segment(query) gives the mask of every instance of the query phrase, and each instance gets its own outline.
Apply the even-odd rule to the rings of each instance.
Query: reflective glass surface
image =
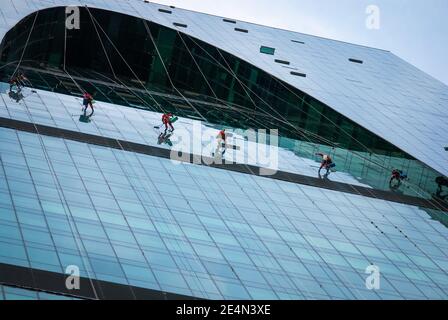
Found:
[[[7,93],[9,86],[0,82],[0,104],[4,104],[0,111],[0,116],[44,125],[123,140],[170,149],[170,145],[164,143],[160,144],[158,137],[164,130],[161,120],[162,113],[123,107],[104,102],[95,102],[95,113],[90,123],[79,122],[82,106],[82,99],[77,97],[39,90],[34,95],[28,88],[24,88],[26,97],[19,103],[9,97]],[[217,147],[216,136],[221,128],[215,125],[196,120],[181,117],[175,123],[175,132],[171,139],[175,149],[210,157]],[[257,149],[257,144],[246,138],[247,134],[238,129],[232,130],[234,134],[228,138],[228,143],[239,148],[225,153],[224,160],[233,161],[264,167],[268,167],[265,158],[253,156],[253,151]],[[278,152],[278,170],[286,171],[315,177],[320,164],[318,158],[313,155],[314,160],[298,156],[287,148],[276,148],[274,145],[272,151],[274,155]],[[350,175],[342,171],[331,174],[331,180],[359,185],[365,185]],[[304,148],[299,149],[310,158],[311,154]],[[185,140],[177,137],[185,134]],[[199,144],[199,148],[194,147],[195,143]],[[154,126],[162,127],[154,130]]]
[[[5,107],[0,110],[0,116],[55,127],[130,141],[170,149],[174,147],[166,143],[161,143],[158,137],[164,130],[161,120],[161,113],[139,109],[119,106],[115,104],[99,101],[95,102],[95,113],[88,125],[79,121],[82,105],[82,99],[75,96],[60,94],[36,89],[37,94],[32,94],[29,88],[24,88],[24,99],[18,103],[8,96],[9,85],[0,82],[0,103]],[[278,170],[316,177],[320,159],[314,153],[321,152],[330,154],[336,164],[335,172],[329,176],[330,180],[385,190],[389,190],[389,168],[400,168],[408,174],[410,184],[398,191],[407,194],[420,197],[430,197],[427,189],[435,189],[437,185],[434,181],[436,173],[415,160],[347,150],[343,148],[334,148],[320,144],[283,137],[279,137],[278,148],[272,147],[272,154],[278,153],[278,162],[275,163]],[[203,121],[181,117],[174,125],[176,130],[171,140],[175,148],[209,157],[216,148],[216,135],[222,126]],[[248,139],[248,131],[226,126],[228,134],[228,142],[239,149],[227,152],[224,160],[241,162],[262,167],[269,167],[264,157],[254,157],[256,147],[253,138]],[[178,139],[181,134],[186,134],[188,139]],[[160,129],[153,128],[161,125]]]
[[[207,298],[246,299],[379,299],[447,298],[448,289],[447,267],[448,263],[447,229],[418,208],[370,198],[191,164],[55,138],[0,128],[1,181],[0,262],[59,272],[73,264],[80,266],[82,276],[126,284]],[[365,284],[365,268],[371,264],[379,266],[381,273],[381,290],[367,290]]]
[[[80,266],[81,276],[123,284],[212,299],[448,299],[448,229],[418,207],[209,167],[197,165],[0,127],[0,262],[61,273],[70,265]],[[440,165],[448,160],[440,132],[446,132],[448,95],[446,87],[388,52],[237,21],[238,28],[248,29],[248,33],[234,32],[235,25],[223,22],[222,18],[176,9],[169,15],[157,11],[162,6],[139,1],[83,1],[89,5],[146,18],[171,28],[173,22],[186,23],[188,27],[182,31],[235,55],[321,100],[349,118],[396,145],[433,168],[447,175],[446,167]],[[161,113],[128,108],[105,102],[97,102],[95,114],[90,123],[78,122],[82,101],[76,97],[38,90],[19,102],[12,101],[5,93],[8,85],[1,83],[0,116],[8,118],[165,148],[169,147],[158,142]],[[314,152],[314,146],[304,144],[297,149],[282,146],[278,149],[279,169],[315,177],[319,162],[304,155]],[[71,4],[64,0],[42,1],[19,0],[0,7],[0,38],[22,18],[36,10],[52,6]],[[215,137],[220,127],[182,117],[175,123],[176,131],[192,132],[194,126],[210,132],[201,142],[201,154],[209,157],[215,146]],[[0,285],[0,298],[5,299],[56,297],[43,293]],[[371,265],[380,267],[380,290],[366,289],[366,268]],[[331,180],[361,185],[357,175],[339,171],[331,174]],[[274,59],[290,61],[290,67],[307,74],[306,78],[292,76],[284,65],[275,63]],[[242,132],[234,129],[231,144],[242,147],[246,142]],[[245,156],[250,164],[264,166],[258,160],[248,157],[246,147],[234,151],[235,155]],[[276,48],[274,56],[259,53],[261,45]],[[447,217],[447,212],[433,211],[430,215]],[[364,64],[353,64],[348,58],[362,59]],[[190,143],[173,139],[175,146]]]
[[[386,170],[357,161],[355,166],[350,172],[360,178],[362,182],[380,188],[387,187],[387,179],[376,179],[374,175],[384,177],[394,166],[412,173],[412,180],[428,194],[435,191],[434,178],[439,174],[415,162],[399,159],[377,158],[369,153],[381,147],[390,151],[391,147],[381,137],[395,145],[393,154],[402,150],[439,172],[446,175],[446,168],[440,164],[446,162],[448,155],[444,149],[446,142],[440,133],[446,131],[446,104],[448,100],[447,87],[386,51],[321,38],[237,21],[236,26],[249,31],[244,33],[234,31],[234,25],[224,22],[221,18],[175,8],[170,15],[159,12],[160,5],[135,0],[126,2],[87,1],[88,6],[113,10],[152,21],[150,28],[154,25],[164,26],[156,39],[163,56],[169,61],[171,77],[179,88],[201,95],[208,90],[197,69],[173,30],[183,31],[187,44],[195,39],[208,46],[210,52],[219,58],[216,48],[225,56],[229,64],[249,88],[256,91],[282,115],[288,116],[294,125],[331,140],[339,145],[360,143],[369,147],[361,156],[386,166]],[[169,83],[152,49],[139,56],[135,38],[146,32],[140,22],[133,34],[120,33],[122,38],[128,40],[119,45],[131,49],[128,58],[137,73],[145,73],[149,67],[154,69],[148,81],[148,88]],[[243,102],[255,99],[258,108],[267,106],[254,96],[249,99],[243,89],[233,84],[232,76],[217,68],[212,60],[203,58],[199,62],[216,92],[229,103],[236,103],[238,108]],[[22,17],[34,10],[64,4],[64,0],[49,3],[36,1],[32,5],[19,1],[13,6],[3,6],[3,16],[12,18],[4,20],[5,31],[16,23],[13,17]],[[269,79],[271,74],[307,94],[307,100],[300,95],[291,100],[283,91],[280,100],[270,97],[277,94],[279,85]],[[127,105],[135,105],[143,102],[122,88],[102,93],[117,98]],[[77,91],[76,87],[68,78],[48,84],[54,88],[64,87],[68,90]],[[57,67],[62,63],[62,52],[47,52],[49,65]],[[115,68],[123,63],[109,47],[108,52]],[[260,46],[276,48],[274,56],[259,53]],[[305,79],[291,75],[292,70],[308,74]],[[353,158],[349,154],[343,157],[344,166],[351,163]],[[177,29],[172,23],[181,21],[189,27]],[[70,40],[76,42],[75,49],[82,46],[72,33]],[[117,21],[107,29],[122,29]],[[108,70],[107,61],[103,56],[100,64]],[[216,79],[208,74],[206,70],[216,70]],[[24,29],[15,39],[27,37]],[[349,59],[362,60],[362,64],[352,63]],[[58,41],[62,43],[62,33],[57,31]],[[266,117],[256,115],[267,125]],[[289,61],[288,66],[274,61]],[[328,121],[332,121],[339,126],[328,125]],[[49,40],[40,37],[37,43]],[[14,55],[18,57],[22,53],[19,49]],[[202,49],[195,48],[193,56]],[[348,135],[339,133],[341,127]],[[93,50],[101,56],[102,50]],[[374,134],[367,132],[360,128],[366,128]],[[239,118],[233,115],[228,120]],[[91,57],[90,61],[99,61]],[[63,20],[62,14],[58,19]]]

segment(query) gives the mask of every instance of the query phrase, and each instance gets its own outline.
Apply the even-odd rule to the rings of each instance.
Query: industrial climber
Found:
[[[438,185],[438,190],[436,191],[440,194],[442,191],[442,186],[448,187],[448,178],[441,176],[440,176],[436,178],[435,181]]]
[[[83,108],[82,110],[84,113],[85,116],[88,107],[90,106],[90,107],[92,111],[90,115],[87,117],[91,117],[92,116],[94,112],[93,103],[93,96],[87,92],[83,94]]]
[[[8,94],[10,98],[14,100],[18,103],[23,99],[28,96],[34,93],[38,93],[34,90],[30,90],[28,94],[24,95],[22,89],[26,86],[25,81],[29,81],[28,80],[23,73],[19,71],[16,76],[14,76],[10,79],[9,84],[10,85],[9,92]],[[13,90],[15,86],[16,90]]]
[[[318,171],[319,176],[320,175],[321,169],[324,168],[326,169],[326,175],[328,175],[331,168],[335,167],[335,165],[332,160],[330,156],[326,154],[318,152],[318,153],[315,154],[322,157],[321,165]]]
[[[162,116],[162,122],[165,126],[165,133],[167,130],[169,125],[171,133],[173,130],[174,132],[174,128],[172,124],[174,122],[177,120],[177,117],[172,117],[174,116],[170,113],[164,113]]]
[[[222,147],[221,156],[222,156],[225,154],[226,150],[226,134],[225,129],[222,129],[222,131],[221,129],[216,137],[217,139],[217,147],[215,153],[213,153],[213,157],[214,156],[217,154]]]
[[[20,92],[22,88],[23,87],[25,86],[25,82],[27,79],[22,72],[20,72],[15,76],[13,76],[9,82],[10,88],[10,92],[13,91],[13,90],[14,85],[17,89],[17,92]]]
[[[389,181],[389,185],[392,186],[393,181],[396,181],[397,183],[396,187],[397,186],[399,186],[403,180],[407,179],[407,175],[401,170],[397,169],[394,169],[391,174],[391,177]]]

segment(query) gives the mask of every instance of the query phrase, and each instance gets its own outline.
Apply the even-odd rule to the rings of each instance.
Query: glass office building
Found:
[[[32,1],[18,0],[0,10],[0,299],[163,299],[180,298],[227,299],[446,299],[448,295],[448,208],[444,190],[437,192],[436,176],[447,176],[448,142],[440,133],[447,130],[448,88],[389,52],[136,0],[86,1],[79,8],[79,28],[67,28],[66,20],[74,11],[66,0]],[[185,160],[172,160],[172,151],[191,142],[179,138],[181,132],[194,134],[195,127],[213,136],[226,127],[233,148],[224,155],[229,163],[218,165],[194,161],[195,156],[210,157],[215,141],[201,137],[198,152],[190,152]],[[250,154],[248,145],[263,147],[273,141],[251,141],[245,129],[279,129],[279,146],[272,149],[278,154],[278,172],[263,177],[259,169],[268,166]],[[161,131],[154,128],[166,110],[180,116],[170,142],[160,140]],[[319,151],[331,154],[338,168],[326,179],[317,178],[319,163],[314,154]],[[88,123],[80,121],[83,90],[94,93],[96,111]],[[10,95],[8,81],[17,68],[29,78],[20,96]],[[389,172],[396,167],[406,171],[410,179],[397,190],[389,190]],[[65,285],[69,266],[80,268],[81,288],[71,290]],[[380,288],[368,288],[369,265],[380,269]]]

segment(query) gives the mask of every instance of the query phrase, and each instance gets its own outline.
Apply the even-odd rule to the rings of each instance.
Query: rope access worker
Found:
[[[438,185],[438,193],[441,193],[442,191],[442,186],[448,187],[448,178],[441,176],[440,176],[436,178],[435,181]]]
[[[14,86],[16,86],[17,87],[17,91],[20,92],[21,90],[25,85],[24,81],[28,80],[27,79],[24,75],[23,73],[19,72],[16,76],[12,77],[10,81],[9,82],[10,86],[10,90],[11,92]]]
[[[167,130],[169,125],[171,133],[173,130],[174,132],[174,128],[172,124],[171,117],[172,119],[172,114],[170,113],[164,113],[162,116],[162,121],[165,126],[165,133]]]
[[[83,94],[83,107],[82,111],[84,112],[84,116],[86,112],[89,105],[92,111],[90,115],[88,116],[90,117],[92,116],[94,112],[93,103],[93,96],[87,92]]]
[[[391,178],[390,179],[389,184],[391,187],[393,180],[397,181],[397,184],[400,185],[403,180],[407,179],[407,175],[401,170],[398,169],[394,169],[391,174]]]
[[[225,154],[226,150],[226,136],[225,129],[224,129],[220,131],[219,132],[217,136],[216,135],[217,141],[217,147],[215,153],[216,154],[218,154],[218,152],[222,146],[223,151],[222,149],[221,156],[222,156]],[[224,143],[224,147],[223,145]]]
[[[326,154],[318,152],[318,153],[315,154],[318,155],[322,157],[322,159],[320,167],[318,171],[319,176],[320,175],[321,169],[324,168],[326,169],[326,175],[330,174],[329,173],[330,168],[334,167],[335,165],[332,160],[330,156]]]

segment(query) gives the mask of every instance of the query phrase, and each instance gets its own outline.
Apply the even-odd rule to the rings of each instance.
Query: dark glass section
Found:
[[[298,72],[291,71],[290,73],[293,75],[302,77],[306,77],[306,74]]]
[[[360,64],[363,64],[363,61],[358,59],[349,58],[349,61]]]
[[[168,13],[168,14],[172,14],[172,11],[164,9],[158,9],[159,12]]]
[[[291,63],[288,61],[277,59],[273,60],[277,63],[288,65]]]
[[[224,18],[223,21],[226,22],[234,24],[236,24],[236,21],[234,20],[232,20]]]
[[[248,30],[240,28],[235,28],[234,30],[239,32],[248,33]]]
[[[185,28],[189,27],[185,24],[174,22],[173,25],[176,26]]]
[[[260,49],[260,53],[268,54],[270,55],[274,55],[275,53],[275,48],[268,47],[264,46],[261,46]]]

